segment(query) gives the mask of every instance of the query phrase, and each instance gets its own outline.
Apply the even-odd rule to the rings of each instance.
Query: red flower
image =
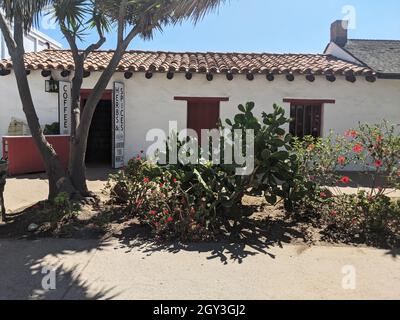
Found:
[[[345,165],[346,159],[344,156],[340,156],[339,158],[338,156],[338,163],[343,166]]]
[[[332,217],[336,217],[338,213],[336,212],[338,211],[332,210],[330,213],[330,214]]]
[[[140,201],[136,201],[135,205],[136,203],[136,209],[139,209],[143,203],[143,200],[138,200]]]
[[[139,161],[143,160],[142,159],[142,157],[138,155],[136,159]]]
[[[307,151],[313,151],[315,148],[316,147],[315,144],[310,144],[307,149],[309,150]]]
[[[165,187],[164,186],[163,182],[162,184],[161,182],[159,186],[161,187],[159,188],[161,188]]]
[[[169,215],[169,210],[165,209],[164,208],[163,213],[167,215],[168,213]]]
[[[144,178],[143,182],[147,184],[148,183],[150,182],[150,179],[148,178]]]
[[[357,131],[353,130],[350,130],[346,132],[345,135],[347,137],[356,138],[358,135]]]
[[[377,142],[379,143],[383,141],[383,137],[380,135],[378,135],[376,139]]]
[[[380,160],[376,160],[374,164],[376,168],[381,168],[383,166],[383,162]]]
[[[341,178],[340,182],[345,183],[343,184],[348,184],[350,182],[350,178],[347,176],[345,176]]]
[[[157,212],[153,210],[151,210],[149,214],[152,216],[156,216],[157,214]]]
[[[355,218],[352,219],[352,224],[355,225],[357,224],[357,219]]]
[[[178,180],[175,178],[171,181],[173,181],[173,183],[177,183]]]
[[[173,217],[169,216],[166,221],[169,223],[174,221]]]
[[[360,153],[364,150],[362,146],[363,145],[358,144],[353,147],[353,151],[356,153]]]
[[[320,195],[320,197],[324,199],[327,198],[327,194],[325,192],[321,192]]]

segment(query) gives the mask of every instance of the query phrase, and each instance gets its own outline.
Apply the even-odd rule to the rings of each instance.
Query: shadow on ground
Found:
[[[83,269],[88,263],[88,259],[94,254],[96,250],[100,250],[106,245],[102,241],[94,240],[87,240],[83,241],[77,240],[53,241],[50,239],[42,239],[40,240],[2,240],[0,243],[0,254],[1,258],[0,269],[0,300],[25,300],[29,299],[42,300],[53,300],[68,299],[69,292],[73,290],[73,299],[81,300],[100,299],[109,299],[113,298],[110,291],[114,292],[114,288],[105,288],[95,293],[88,292],[91,284],[81,280],[80,274]],[[53,285],[49,270],[54,269],[56,290],[51,290],[41,285],[44,280],[45,285]],[[63,256],[77,255],[73,264],[70,261],[67,266],[63,261]]]
[[[160,242],[150,241],[150,228],[134,223],[127,226],[114,236],[120,244],[119,248],[126,249],[126,253],[138,249],[149,256],[156,252],[165,251],[174,254],[184,251],[188,252],[209,253],[208,260],[219,259],[223,264],[234,263],[242,263],[246,258],[260,254],[268,255],[272,259],[276,258],[275,254],[269,253],[270,249],[292,243],[295,241],[305,244],[308,240],[306,231],[300,231],[294,222],[280,220],[276,221],[268,219],[257,221],[249,219],[242,224],[243,229],[234,233],[229,236],[221,236],[213,242],[197,243]]]

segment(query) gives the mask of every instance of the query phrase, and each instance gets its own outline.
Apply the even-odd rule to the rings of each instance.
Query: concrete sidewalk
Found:
[[[0,299],[263,299],[400,299],[400,252],[388,252],[384,250],[344,247],[307,247],[287,245],[282,248],[270,248],[268,252],[237,244],[207,244],[182,247],[177,245],[166,248],[136,243],[122,243],[115,239],[108,242],[51,239],[36,241],[0,241],[0,255],[2,259],[0,266]],[[55,268],[56,290],[42,290],[42,267]],[[355,290],[345,290],[342,285],[347,278],[343,272],[355,272]]]

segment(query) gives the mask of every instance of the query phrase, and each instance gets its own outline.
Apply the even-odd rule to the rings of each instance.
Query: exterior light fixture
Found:
[[[46,80],[45,83],[45,92],[50,93],[58,93],[59,91],[59,81],[54,80],[51,76],[50,80]]]

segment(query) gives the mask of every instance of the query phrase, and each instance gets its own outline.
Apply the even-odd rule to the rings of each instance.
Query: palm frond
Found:
[[[0,0],[0,8],[3,12],[5,16],[8,21],[12,22],[16,19],[22,21],[24,29],[27,33],[33,26],[39,26],[39,20],[44,9],[52,4],[52,0]]]
[[[173,14],[174,18],[178,21],[190,19],[195,23],[199,22],[202,19],[209,13],[217,9],[221,5],[226,1],[224,0],[181,0],[176,2],[176,6],[174,9]]]

